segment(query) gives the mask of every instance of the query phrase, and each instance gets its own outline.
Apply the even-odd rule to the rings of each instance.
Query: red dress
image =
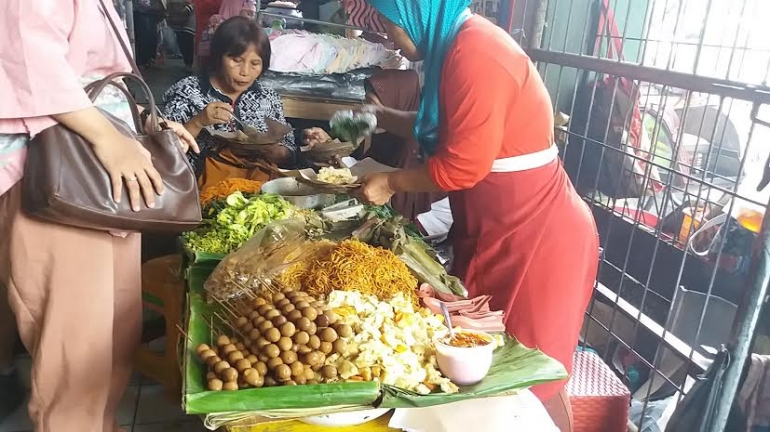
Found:
[[[528,347],[536,347],[560,361],[571,371],[573,355],[597,273],[599,240],[594,221],[589,209],[576,192],[556,156],[549,152],[553,145],[553,110],[548,93],[535,67],[521,49],[506,33],[483,18],[475,16],[464,24],[445,60],[441,81],[441,146],[427,162],[433,180],[443,189],[449,191],[454,223],[450,234],[455,256],[453,272],[464,280],[471,296],[493,295],[492,308],[504,311],[506,329]],[[544,402],[563,389],[565,381],[533,387],[534,393]],[[532,154],[550,156],[528,168]]]
[[[194,9],[196,24],[195,47],[196,56],[198,51],[198,47],[203,31],[207,28],[209,20],[212,16],[218,13],[221,6],[222,0],[194,0]]]

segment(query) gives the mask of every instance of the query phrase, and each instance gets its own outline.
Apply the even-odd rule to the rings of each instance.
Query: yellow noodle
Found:
[[[418,282],[403,262],[390,251],[369,245],[356,240],[347,240],[334,247],[317,254],[313,259],[294,264],[281,275],[280,281],[289,287],[300,287],[312,295],[325,295],[334,290],[350,291],[354,290],[370,295],[374,295],[383,300],[388,300],[398,293],[402,293],[412,300],[416,306],[418,299],[415,291]]]
[[[322,240],[307,246],[313,248],[307,255],[307,256],[293,264],[281,273],[277,280],[283,285],[295,289],[300,289],[304,276],[307,272],[312,262],[319,260],[326,260],[329,256],[336,245],[337,244],[326,240]]]

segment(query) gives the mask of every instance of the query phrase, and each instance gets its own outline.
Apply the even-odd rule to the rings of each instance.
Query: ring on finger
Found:
[[[138,179],[134,176],[130,176],[132,177],[127,177],[124,179],[128,182],[136,182],[137,180]]]

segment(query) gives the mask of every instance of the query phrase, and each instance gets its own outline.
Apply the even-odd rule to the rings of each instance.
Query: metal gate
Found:
[[[760,319],[770,277],[770,243],[765,229],[770,188],[759,187],[770,179],[770,109],[764,104],[770,104],[770,39],[765,28],[770,20],[770,1],[759,0],[511,0],[514,33],[536,63],[550,91],[557,114],[556,138],[571,179],[593,210],[601,237],[603,252],[594,298],[586,314],[582,343],[594,349],[625,378],[633,394],[631,423],[641,431],[654,431],[665,425],[665,419],[694,379],[711,365],[722,344],[728,346],[731,361],[725,373],[708,431],[723,431]]]

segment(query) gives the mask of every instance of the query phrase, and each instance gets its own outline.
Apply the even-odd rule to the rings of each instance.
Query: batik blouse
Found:
[[[263,132],[267,131],[266,119],[272,119],[285,124],[282,101],[279,95],[272,89],[256,81],[253,85],[234,101],[211,85],[209,77],[204,74],[199,76],[189,76],[179,81],[170,87],[164,95],[165,106],[164,110],[165,118],[174,121],[184,124],[188,122],[212,102],[222,102],[229,103],[234,109],[234,115],[245,123],[253,126]],[[207,129],[203,129],[197,139],[201,151],[198,155],[190,151],[189,157],[197,176],[203,173],[205,157],[217,148],[216,142]],[[293,133],[286,135],[280,144],[288,148],[294,156],[295,161],[298,150]],[[229,132],[242,129],[241,125],[234,120],[229,123],[216,125],[208,127],[218,131]]]

